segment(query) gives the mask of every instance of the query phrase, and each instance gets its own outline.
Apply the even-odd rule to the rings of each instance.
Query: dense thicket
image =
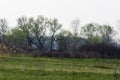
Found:
[[[79,57],[77,58],[84,57],[88,58],[92,57],[109,58],[120,58],[120,54],[119,53],[120,51],[119,42],[116,42],[114,38],[116,31],[109,25],[102,25],[93,23],[89,23],[83,26],[80,25],[80,21],[77,19],[73,20],[71,23],[71,27],[72,31],[66,30],[62,28],[62,24],[59,23],[57,19],[54,18],[54,19],[47,18],[43,16],[39,16],[36,18],[30,17],[28,18],[24,16],[17,19],[17,26],[9,30],[8,28],[9,28],[6,20],[4,19],[0,19],[0,41],[2,53],[17,54],[24,54],[24,53],[33,55],[34,56],[42,56],[61,57]]]

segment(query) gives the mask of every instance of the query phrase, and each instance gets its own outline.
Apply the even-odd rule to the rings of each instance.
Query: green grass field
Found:
[[[115,80],[114,75],[116,67],[116,64],[120,62],[120,60],[106,59],[107,60],[95,59],[70,59],[62,58],[64,59],[50,58],[40,57],[36,58],[28,57],[16,57],[4,56],[0,56],[0,80]],[[119,79],[119,74],[120,70],[118,66],[117,76]]]

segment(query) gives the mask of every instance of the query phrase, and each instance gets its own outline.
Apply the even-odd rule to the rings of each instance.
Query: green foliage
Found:
[[[59,46],[59,48],[61,51],[65,50],[69,50],[67,49],[71,47],[69,46],[71,42],[71,39],[73,36],[71,32],[67,30],[62,29],[59,33],[60,34],[56,35],[56,37],[58,41],[57,42]]]
[[[37,58],[33,58],[29,56],[30,57],[20,57],[0,56],[0,80],[32,80],[66,80],[80,80],[78,79],[85,80],[114,80],[114,74],[113,76],[115,66],[115,62],[120,62],[119,60],[105,60],[107,63],[104,65],[109,66],[113,68],[96,68],[93,66],[97,64],[101,64],[104,63],[99,59],[70,59],[64,58],[60,59],[52,58],[47,58],[41,57]],[[119,75],[120,73],[118,73],[118,77]]]
[[[21,30],[17,28],[16,28],[12,29],[12,30],[11,34],[7,35],[8,42],[17,46],[22,46],[22,47],[27,45],[27,43],[28,43],[24,32]]]
[[[52,34],[52,39],[51,44],[52,46],[55,34],[62,26],[63,25],[59,24],[57,19],[53,19],[52,21],[52,19],[48,19],[43,16],[38,16],[37,19],[35,19],[31,17],[32,18],[22,17],[17,20],[18,24],[18,27],[24,32],[26,37],[28,41],[29,46],[32,46],[30,45],[34,44],[40,49],[44,49],[44,44],[46,40],[47,34],[48,34],[47,31],[48,30],[52,33],[48,35],[51,36]]]
[[[36,18],[23,16],[17,19],[17,24],[16,28],[11,29],[9,32],[7,31],[8,29],[7,21],[4,19],[0,19],[0,40],[4,42],[5,40],[5,43],[9,43],[9,45],[13,44],[18,46],[22,46],[26,47],[26,50],[29,50],[31,53],[31,51],[33,47],[43,51],[47,49],[48,50],[53,51],[51,50],[55,49],[59,47],[61,50],[65,50],[71,53],[80,49],[81,45],[93,44],[104,43],[108,43],[113,41],[112,36],[114,35],[114,31],[112,27],[108,25],[101,25],[93,23],[86,24],[85,26],[80,27],[80,23],[79,19],[76,19],[71,22],[72,29],[72,33],[68,30],[61,30],[62,26],[63,25],[58,22],[58,19],[54,18],[54,19],[43,17],[45,16],[39,16]],[[80,32],[80,36],[79,34]]]
[[[81,32],[81,36],[90,41],[90,43],[94,44],[95,43],[99,43],[104,42],[105,43],[112,40],[112,36],[111,36],[114,32],[113,28],[111,26],[107,25],[102,25],[91,23],[90,24],[86,24],[86,25],[82,27]]]
[[[47,29],[48,25],[48,19],[43,16],[38,16],[36,20],[34,20],[33,27],[32,28],[32,32],[30,33],[33,33],[35,41],[33,41],[36,46],[40,49],[44,49],[44,44],[46,40]]]
[[[63,24],[59,24],[57,19],[52,19],[54,20],[50,19],[49,22],[50,33],[51,32],[53,34],[60,29],[61,29],[62,25]]]
[[[53,20],[51,19],[48,21],[49,25],[50,34],[51,38],[50,45],[50,51],[52,51],[54,43],[54,41],[56,41],[55,37],[56,33],[57,32],[62,28],[62,24],[59,24],[57,19],[54,18]]]
[[[72,37],[73,36],[71,32],[67,30],[62,29],[58,35],[58,36],[65,37]]]
[[[96,68],[107,69],[111,69],[113,67],[106,65],[108,64],[101,63],[103,64],[97,64],[93,66]]]
[[[0,19],[0,40],[3,41],[5,40],[5,36],[8,28],[8,25],[6,19]]]
[[[99,29],[100,31],[99,32],[102,38],[102,40],[105,44],[105,42],[110,42],[112,40],[112,36],[115,35],[115,32],[111,26],[107,25],[102,25],[104,26],[100,26]]]
[[[24,17],[21,17],[17,20],[18,26],[21,30],[22,29],[25,34],[27,38],[31,38],[33,36],[31,32],[32,32],[33,22],[34,21],[33,18],[29,18],[28,20],[28,18],[23,16]]]

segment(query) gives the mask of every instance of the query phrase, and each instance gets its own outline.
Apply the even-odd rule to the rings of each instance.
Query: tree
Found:
[[[24,32],[18,28],[13,28],[11,34],[8,35],[9,39],[9,42],[14,45],[18,47],[26,48],[24,47],[27,46],[27,42],[28,43]]]
[[[79,27],[80,27],[80,23],[79,19],[76,19],[71,22],[71,23],[73,31],[73,34],[75,38],[78,37]]]
[[[50,30],[51,34],[50,32],[51,37],[50,50],[52,53],[53,43],[55,40],[55,33],[59,30],[61,29],[62,25],[63,24],[59,24],[57,19],[55,19],[51,20],[53,19],[49,20],[49,26]]]
[[[112,37],[115,33],[115,32],[111,26],[107,25],[103,25],[99,27],[99,33],[102,39],[103,44],[104,43],[108,43],[112,41]]]
[[[76,50],[77,46],[79,42],[78,37],[79,39],[78,33],[79,35],[80,23],[79,19],[76,19],[71,22],[73,33],[73,39],[72,37],[73,45],[73,50]]]
[[[112,41],[112,36],[114,32],[113,28],[112,27],[108,25],[104,25],[92,24],[88,24],[84,26],[83,25],[81,32],[82,34],[85,38],[86,39],[89,41],[91,49],[93,47],[91,46],[96,46],[96,49],[100,51],[98,52],[101,53],[101,57],[104,58],[105,50],[107,50],[109,44],[110,46]]]
[[[83,37],[87,39],[92,43],[97,43],[95,42],[99,43],[97,42],[107,43],[112,41],[112,36],[113,36],[115,32],[111,26],[107,25],[102,25],[90,23],[91,24],[88,24],[82,27],[81,34],[83,36],[85,36]]]
[[[14,28],[10,30],[12,32],[7,33],[6,36],[6,40],[7,44],[6,42],[5,45],[7,48],[7,52],[10,53],[14,54],[19,53],[26,53],[27,49],[26,49],[28,45],[28,42],[26,38],[25,33],[17,27]]]
[[[6,19],[0,19],[0,41],[4,42],[5,41],[5,37],[8,27]]]
[[[100,26],[99,27],[99,33],[101,37],[102,42],[101,40],[102,44],[102,49],[101,47],[102,51],[101,49],[102,58],[104,58],[105,50],[107,47],[106,45],[109,45],[110,47],[112,40],[112,36],[114,32],[113,28],[111,26],[107,25],[102,25]],[[112,43],[111,49],[114,45]]]
[[[93,43],[99,42],[100,38],[100,36],[99,32],[101,28],[100,27],[99,29],[100,25],[92,23],[88,23],[90,24],[87,24],[81,28],[81,36],[89,41],[90,44],[95,44]]]
[[[31,47],[33,43],[33,39],[34,39],[32,32],[32,28],[34,25],[34,19],[33,18],[29,18],[28,20],[28,18],[23,16],[24,17],[22,17],[17,20],[18,26],[22,31],[23,29],[23,33],[24,32],[26,37],[28,41],[28,46],[27,47],[30,52],[31,52]]]
[[[46,32],[48,24],[48,19],[43,16],[38,16],[36,20],[34,22],[34,26],[32,28],[32,32],[35,38],[34,42],[35,44],[39,49],[39,50],[43,50],[44,48],[44,44],[46,40]]]
[[[59,50],[61,51],[65,51],[70,49],[68,48],[72,49],[70,48],[71,46],[70,45],[72,44],[71,40],[73,35],[72,34],[70,31],[62,29],[58,35],[56,35],[58,46],[59,44]]]

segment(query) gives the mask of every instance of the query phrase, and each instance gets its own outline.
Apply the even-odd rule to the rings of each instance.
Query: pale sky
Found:
[[[35,17],[39,15],[44,15],[45,17],[52,18],[56,18],[60,21],[58,22],[63,24],[63,27],[68,28],[70,25],[72,20],[74,20],[76,18],[80,19],[81,25],[87,24],[85,23],[93,22],[101,24],[105,24],[116,25],[118,20],[120,20],[120,0],[0,0],[0,18],[5,18],[9,21],[8,22],[12,27],[16,25],[16,21],[18,17],[20,17],[24,15],[29,17],[30,16]]]

